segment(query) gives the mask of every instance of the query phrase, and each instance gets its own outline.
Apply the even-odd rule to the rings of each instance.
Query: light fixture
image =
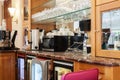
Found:
[[[9,8],[8,9],[8,10],[10,14],[10,15],[12,18],[15,14],[15,8],[11,7]]]

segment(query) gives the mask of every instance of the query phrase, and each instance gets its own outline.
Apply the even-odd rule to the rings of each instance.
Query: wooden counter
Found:
[[[15,52],[17,51],[11,50],[0,50],[0,80],[16,80],[16,64],[17,64],[16,60],[16,56]]]
[[[72,53],[56,52],[47,52],[31,51],[17,51],[18,54],[29,55],[36,56],[38,58],[47,58],[53,60],[63,60],[70,61],[74,62],[74,71],[87,70],[87,69],[98,68],[100,73],[99,80],[120,80],[120,77],[118,73],[120,72],[120,65],[119,67],[120,63],[120,60],[114,59],[105,58],[93,57],[89,56],[91,57],[86,57],[79,53],[75,54],[77,53]]]

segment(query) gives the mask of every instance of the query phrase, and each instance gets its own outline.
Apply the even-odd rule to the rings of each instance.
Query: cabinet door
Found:
[[[118,0],[96,0],[96,5],[99,5],[111,2],[116,1]]]
[[[94,69],[95,68],[99,69],[99,79],[97,80],[120,80],[120,77],[118,73],[120,71],[120,67],[119,66],[117,67],[104,66],[103,64],[103,66],[95,64],[84,63],[82,62],[83,63],[79,62],[74,62],[74,71],[86,70],[90,69]],[[108,77],[108,75],[109,75],[109,76]]]
[[[96,11],[96,30],[97,28],[96,33],[96,55],[99,56],[109,57],[116,58],[120,58],[120,0],[118,1],[116,1],[108,4],[100,5],[102,6],[97,6]]]
[[[0,53],[0,80],[15,80],[15,53]]]

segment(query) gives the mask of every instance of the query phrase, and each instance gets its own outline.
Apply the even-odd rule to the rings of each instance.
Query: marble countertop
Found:
[[[0,50],[0,53],[8,53],[17,52],[17,50]]]
[[[81,53],[66,52],[52,52],[38,51],[23,51],[21,50],[20,52],[20,50],[16,52],[20,53],[24,54],[24,53],[28,55],[32,55],[38,57],[50,58],[54,59],[63,60],[76,61],[85,63],[94,64],[105,66],[120,66],[120,59],[116,59],[106,58],[98,57],[94,57],[89,54],[85,55]]]
[[[15,52],[19,54],[30,55],[38,57],[48,58],[52,59],[63,60],[72,61],[76,61],[85,63],[94,64],[105,66],[111,66],[109,67],[114,66],[120,66],[120,59],[105,58],[101,57],[94,57],[89,54],[86,55],[79,52],[52,52],[38,51],[32,51],[18,50],[0,50],[0,54],[3,53],[10,53]]]

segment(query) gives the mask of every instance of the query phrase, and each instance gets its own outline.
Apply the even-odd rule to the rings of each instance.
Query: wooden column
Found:
[[[7,30],[10,30],[11,32],[12,28],[12,19],[8,11],[8,8],[12,6],[11,5],[12,1],[10,0],[5,0],[4,3],[4,19],[6,19],[6,22]]]
[[[1,25],[3,17],[3,8],[4,6],[2,1],[0,1],[0,25]]]

